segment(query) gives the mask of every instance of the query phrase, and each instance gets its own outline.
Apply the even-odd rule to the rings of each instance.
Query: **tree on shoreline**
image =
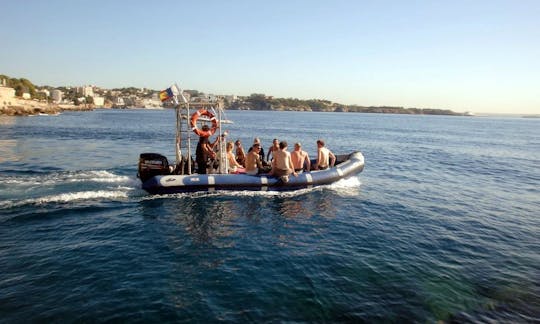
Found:
[[[21,97],[24,93],[28,93],[32,96],[30,97],[35,97],[36,95],[36,90],[34,85],[28,79],[22,78],[19,79],[15,78],[11,78],[8,76],[4,75],[0,75],[0,79],[5,79],[6,81],[6,86],[15,89],[15,95]]]

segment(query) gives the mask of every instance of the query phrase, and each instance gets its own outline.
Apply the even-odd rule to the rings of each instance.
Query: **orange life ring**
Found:
[[[209,111],[205,109],[199,109],[199,110],[192,114],[190,121],[190,126],[193,131],[199,136],[204,137],[209,137],[213,135],[217,129],[218,127],[218,122],[214,115]],[[212,123],[212,127],[209,130],[205,131],[201,129],[198,129],[196,123],[198,119],[201,115],[207,116]]]

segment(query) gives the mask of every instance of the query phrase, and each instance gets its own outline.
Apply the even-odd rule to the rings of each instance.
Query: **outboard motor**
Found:
[[[167,175],[171,173],[169,168],[169,164],[167,158],[161,154],[153,153],[142,153],[140,155],[138,167],[138,173],[137,175],[141,180],[143,182],[157,175]]]

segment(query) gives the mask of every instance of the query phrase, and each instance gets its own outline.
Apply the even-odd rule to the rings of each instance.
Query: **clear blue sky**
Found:
[[[526,113],[540,113],[540,0],[496,1],[263,1],[53,1],[0,1],[0,74],[27,78],[36,84],[57,86],[91,84],[106,88],[134,86],[162,89],[176,82],[182,87],[211,93],[246,95],[257,93],[285,97],[326,99],[345,104],[446,108],[456,111]]]

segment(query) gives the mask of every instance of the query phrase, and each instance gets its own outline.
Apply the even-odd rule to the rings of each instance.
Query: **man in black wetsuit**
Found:
[[[196,160],[198,168],[198,174],[207,174],[207,163],[209,158],[215,158],[215,153],[212,148],[213,146],[209,141],[209,137],[200,136],[199,139],[196,150]],[[203,131],[208,131],[209,127],[207,125],[203,125],[202,128]]]

